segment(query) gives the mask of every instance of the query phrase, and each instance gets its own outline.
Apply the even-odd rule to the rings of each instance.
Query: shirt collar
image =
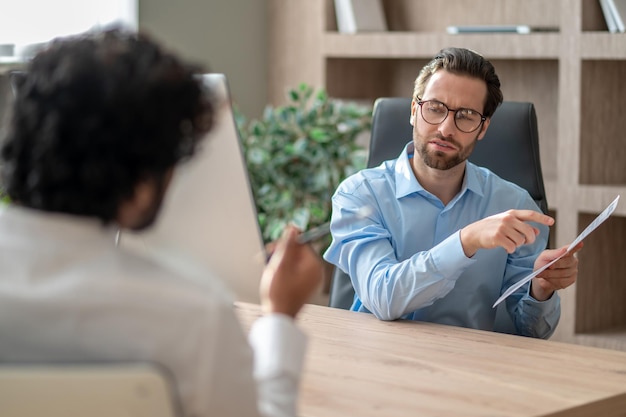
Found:
[[[0,215],[3,237],[23,237],[32,238],[36,241],[51,240],[59,239],[68,244],[82,245],[89,241],[100,241],[112,247],[118,229],[113,225],[104,226],[101,221],[93,217],[72,215],[38,210],[11,204],[0,206]]]
[[[414,154],[414,145],[412,141],[406,145],[396,161],[395,168],[395,180],[396,184],[395,197],[399,199],[414,193],[428,193],[416,179],[411,166],[411,160]],[[451,203],[455,202],[467,191],[471,191],[481,197],[484,196],[483,182],[479,180],[481,176],[479,167],[468,161],[467,160],[465,174],[461,190]]]

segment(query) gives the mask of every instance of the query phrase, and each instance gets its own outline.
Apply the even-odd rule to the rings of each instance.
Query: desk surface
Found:
[[[609,350],[427,323],[403,321],[383,322],[370,315],[308,304],[299,315],[298,322],[310,337],[300,400],[300,415],[313,417],[370,416],[398,417],[407,416],[568,416],[626,416],[626,352]],[[260,315],[259,305],[237,303],[237,312],[245,329]]]

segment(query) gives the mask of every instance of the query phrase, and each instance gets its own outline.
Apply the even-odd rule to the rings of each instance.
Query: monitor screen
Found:
[[[157,253],[163,256],[191,257],[218,278],[222,279],[238,300],[259,303],[258,287],[265,262],[265,252],[254,201],[238,131],[235,124],[227,80],[223,74],[204,74],[203,79],[206,84],[218,97],[219,102],[215,126],[202,143],[201,147],[193,158],[177,167],[158,219],[154,226],[146,231],[138,233],[125,232],[120,237],[120,244]]]

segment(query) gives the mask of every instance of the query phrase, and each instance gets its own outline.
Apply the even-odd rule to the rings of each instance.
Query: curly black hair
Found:
[[[30,62],[17,89],[6,137],[1,150],[3,185],[11,200],[31,208],[100,218],[105,224],[114,220],[121,202],[132,197],[136,184],[147,179],[161,180],[167,171],[180,161],[193,155],[200,140],[213,126],[214,101],[199,77],[200,68],[186,63],[145,35],[115,28],[55,40]]]

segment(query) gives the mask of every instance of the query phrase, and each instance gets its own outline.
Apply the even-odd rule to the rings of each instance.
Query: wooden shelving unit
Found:
[[[568,244],[619,194],[626,199],[626,121],[622,104],[626,95],[626,34],[609,34],[597,0],[487,0],[434,2],[426,0],[383,0],[389,32],[348,35],[337,33],[332,0],[268,0],[270,66],[269,71],[269,98],[274,105],[284,102],[287,89],[303,82],[326,88],[332,97],[371,102],[380,96],[410,96],[417,72],[439,49],[449,46],[467,47],[478,51],[493,62],[500,76],[506,100],[532,101],[537,108],[542,162],[550,209],[557,221],[551,241],[557,246]],[[622,201],[613,216],[587,239],[581,254],[578,283],[562,292],[562,320],[553,339],[602,347],[626,350],[626,233],[626,201]],[[559,32],[520,34],[486,34],[450,35],[445,32],[448,25],[519,24],[557,28]]]

